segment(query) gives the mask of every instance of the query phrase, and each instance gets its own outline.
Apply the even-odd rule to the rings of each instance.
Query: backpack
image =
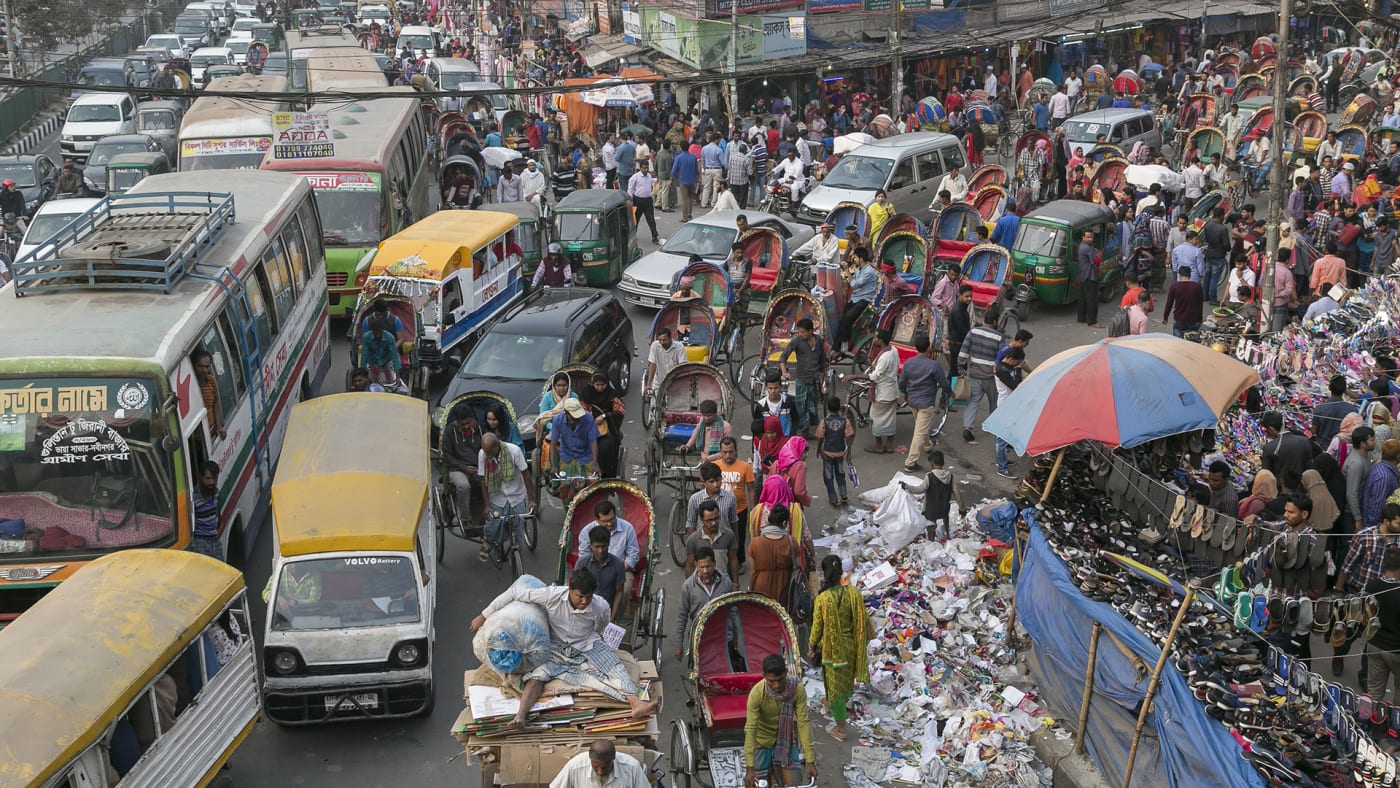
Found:
[[[1113,316],[1107,324],[1108,335],[1110,338],[1126,336],[1130,334],[1130,321],[1128,308],[1120,308]]]

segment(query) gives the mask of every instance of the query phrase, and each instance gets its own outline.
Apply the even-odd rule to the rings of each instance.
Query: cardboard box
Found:
[[[500,746],[500,760],[498,768],[500,783],[503,788],[546,788],[573,756],[587,750],[588,744],[582,743],[578,745],[538,745],[508,744]],[[644,763],[645,753],[643,747],[618,744],[617,752],[628,754]]]

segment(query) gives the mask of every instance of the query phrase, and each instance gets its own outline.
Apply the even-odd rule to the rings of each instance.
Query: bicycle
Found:
[[[870,411],[870,393],[874,384],[867,375],[844,378],[848,387],[848,391],[844,409],[855,425],[862,428],[867,427],[871,424]],[[935,398],[933,419],[928,437],[933,446],[941,436],[951,409],[948,393],[940,391]],[[899,407],[898,413],[914,413],[907,403]]]
[[[500,520],[505,537],[504,541],[493,540],[486,533],[483,524],[482,545],[498,571],[509,562],[513,578],[518,578],[524,573],[523,558],[520,548],[521,540],[533,552],[538,540],[536,511],[533,507],[524,512],[507,514],[503,516],[496,510],[491,510],[489,520]],[[530,538],[533,531],[534,539]]]
[[[437,561],[443,563],[445,555],[446,537],[449,533],[460,540],[477,542],[489,548],[490,542],[485,536],[484,525],[470,524],[470,511],[462,512],[458,510],[456,491],[450,479],[450,471],[442,464],[438,482],[432,490],[433,505],[437,513]],[[522,514],[511,516],[524,518],[523,528],[519,529],[523,536],[524,545],[533,554],[538,547],[538,525],[535,507]],[[496,563],[498,570],[507,560],[511,561],[513,570],[520,559],[512,560],[509,553],[501,553]],[[497,557],[495,551],[487,550],[493,557]],[[516,534],[516,529],[512,529],[512,535]],[[514,549],[518,554],[518,543]],[[435,449],[434,457],[439,458]]]

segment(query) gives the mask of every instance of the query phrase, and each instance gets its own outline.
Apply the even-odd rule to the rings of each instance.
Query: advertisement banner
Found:
[[[808,9],[809,14],[816,14],[853,11],[860,11],[863,7],[863,0],[809,0]]]
[[[328,112],[273,112],[272,117],[274,133],[273,154],[275,159],[330,158],[334,156],[334,147],[331,136]]]
[[[182,140],[180,154],[182,158],[202,156],[235,155],[257,153],[265,154],[271,147],[271,139],[267,137],[246,137],[242,138],[229,138]]]
[[[807,50],[804,17],[772,16],[765,16],[761,18],[762,34],[762,60],[768,60],[805,55]],[[797,20],[801,29],[800,34],[792,29],[792,20]]]
[[[380,190],[381,174],[372,172],[333,172],[307,172],[303,173],[313,190],[320,191],[367,191],[376,192]]]
[[[621,14],[623,25],[623,37],[626,42],[635,45],[643,45],[643,35],[640,9],[636,4],[624,2],[621,6]]]
[[[799,0],[738,0],[738,10],[740,14],[750,14],[754,12],[783,9],[802,6],[803,2]],[[727,15],[732,13],[732,0],[714,0],[714,15]]]
[[[716,67],[723,62],[724,52],[720,56],[720,60],[708,66],[701,66],[701,48],[699,38],[700,29],[697,20],[654,9],[642,8],[642,40],[653,49],[695,68]]]

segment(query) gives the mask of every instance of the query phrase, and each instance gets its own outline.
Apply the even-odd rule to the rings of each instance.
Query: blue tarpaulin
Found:
[[[1121,785],[1139,710],[1160,650],[1151,640],[1108,605],[1086,598],[1072,583],[1066,566],[1052,551],[1038,526],[1032,528],[1016,587],[1016,616],[1035,643],[1028,660],[1049,714],[1074,726],[1081,705],[1093,622],[1100,622],[1104,629],[1098,644],[1093,693],[1087,724],[1086,747],[1109,785]],[[1169,664],[1163,672],[1137,754],[1133,776],[1133,785],[1184,788],[1211,785],[1262,787],[1266,783],[1241,755],[1241,749],[1223,725],[1207,716],[1179,671]],[[1147,665],[1141,674],[1108,636],[1109,631]]]

